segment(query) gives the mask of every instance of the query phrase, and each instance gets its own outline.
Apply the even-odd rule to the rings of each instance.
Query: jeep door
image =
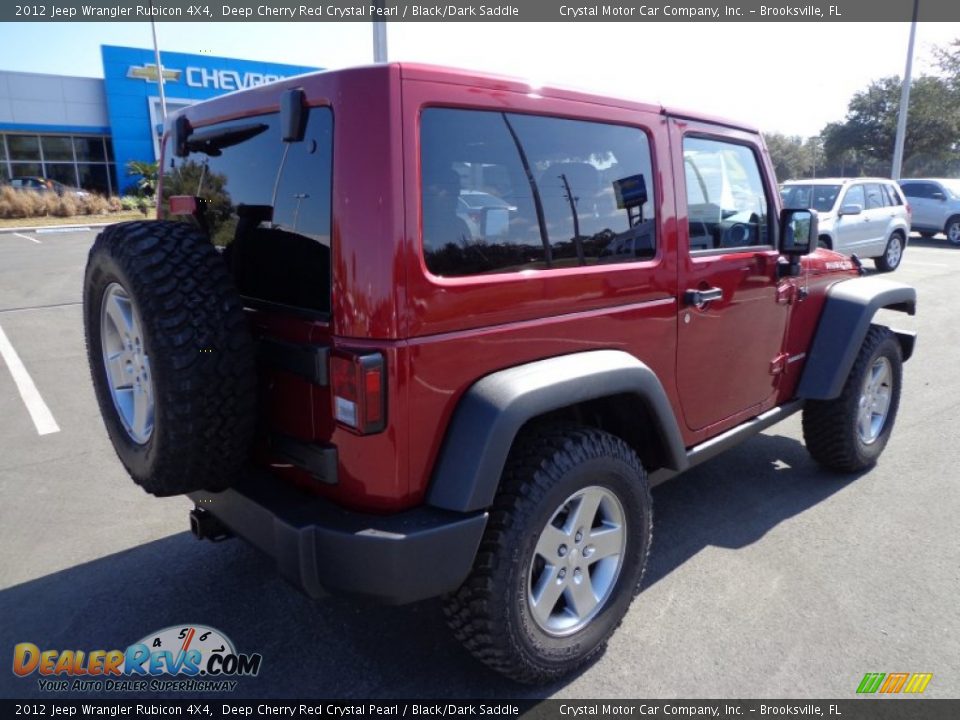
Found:
[[[672,118],[671,127],[679,236],[679,269],[677,387],[686,424],[694,433],[694,442],[773,406],[776,365],[782,347],[787,319],[787,306],[778,295],[778,254],[775,241],[776,189],[757,134]]]

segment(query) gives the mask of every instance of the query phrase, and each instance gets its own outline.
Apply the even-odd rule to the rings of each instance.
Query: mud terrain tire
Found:
[[[187,223],[142,221],[112,225],[99,234],[89,253],[84,283],[83,308],[87,354],[97,401],[114,449],[134,481],[155,496],[170,496],[204,489],[215,491],[227,488],[240,472],[248,457],[254,429],[256,386],[254,346],[241,301],[222,259],[203,233]]]

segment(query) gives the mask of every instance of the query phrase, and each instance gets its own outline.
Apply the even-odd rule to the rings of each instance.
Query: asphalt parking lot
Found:
[[[475,663],[447,633],[436,600],[401,608],[366,606],[339,599],[311,601],[280,579],[267,560],[243,542],[199,543],[188,533],[186,498],[155,500],[132,484],[112,451],[95,405],[84,353],[80,299],[83,267],[94,229],[54,232],[0,232],[0,327],[50,416],[23,401],[9,366],[0,361],[0,668],[0,697],[42,697],[35,676],[22,680],[8,670],[14,644],[28,641],[49,649],[120,649],[153,631],[180,623],[201,623],[223,630],[241,650],[264,655],[260,675],[242,681],[237,697],[426,698],[852,697],[865,672],[932,672],[925,697],[960,698],[960,490],[960,457],[954,432],[960,419],[960,324],[954,292],[960,280],[960,249],[914,237],[896,277],[919,288],[918,317],[894,316],[898,325],[920,331],[916,355],[905,367],[905,384],[896,431],[878,467],[856,478],[821,472],[804,450],[797,416],[655,491],[654,547],[644,589],[602,659],[568,682],[534,690],[517,687]]]

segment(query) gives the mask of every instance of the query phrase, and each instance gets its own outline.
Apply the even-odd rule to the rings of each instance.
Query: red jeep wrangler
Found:
[[[748,126],[675,110],[446,69],[393,64],[302,76],[191,106],[167,125],[162,164],[163,221],[118,224],[104,230],[89,253],[84,296],[86,335],[94,386],[109,435],[132,479],[157,496],[187,493],[197,503],[190,522],[199,538],[240,535],[275,558],[281,572],[313,597],[332,590],[402,604],[444,594],[452,631],[480,660],[522,682],[545,681],[569,672],[599,654],[640,588],[653,532],[650,488],[800,410],[810,453],[826,468],[853,473],[873,466],[890,436],[899,403],[902,364],[913,352],[914,336],[872,324],[878,308],[915,313],[915,290],[889,280],[863,277],[857,261],[816,249],[816,214],[807,210],[780,210],[776,181],[761,136]]]

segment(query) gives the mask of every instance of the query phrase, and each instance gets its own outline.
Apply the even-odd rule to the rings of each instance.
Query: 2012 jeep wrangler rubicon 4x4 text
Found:
[[[273,557],[282,573],[313,597],[334,591],[400,604],[442,595],[452,631],[480,660],[522,682],[556,679],[598,656],[640,589],[653,529],[650,487],[801,410],[806,446],[824,467],[852,473],[872,467],[889,439],[899,404],[902,362],[911,356],[915,337],[873,323],[879,308],[915,313],[915,290],[885,279],[862,277],[857,262],[816,246],[816,213],[781,209],[771,161],[756,129],[660,107],[432,67],[391,64],[300,76],[185,108],[169,122],[163,143],[162,219],[108,226],[90,250],[84,296],[86,338],[95,391],[110,438],[133,480],[158,497],[186,493],[197,503],[190,522],[198,537],[241,536]]]

